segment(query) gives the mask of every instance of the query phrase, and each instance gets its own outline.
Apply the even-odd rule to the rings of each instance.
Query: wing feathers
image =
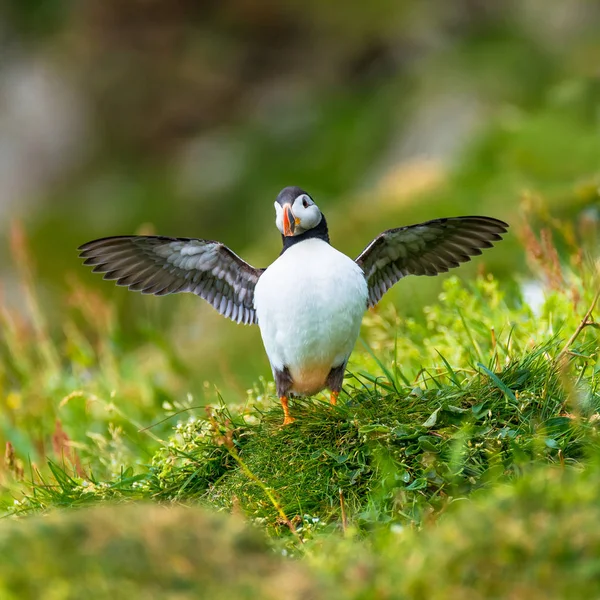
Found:
[[[163,295],[182,292],[195,293],[206,300],[223,315],[239,323],[257,323],[253,304],[255,285],[263,270],[251,266],[222,244],[213,241],[185,238],[172,238],[161,236],[119,236],[91,241],[81,246],[79,250],[85,265],[93,267],[92,272],[104,273],[104,279],[115,280],[116,284],[144,294]]]
[[[416,225],[385,231],[372,241],[356,260],[357,264],[362,268],[369,286],[369,306],[374,306],[388,289],[403,277],[410,275],[437,275],[468,261],[474,256],[482,254],[483,249],[492,247],[493,243],[501,240],[508,227],[503,221],[487,217],[474,216],[439,219]]]

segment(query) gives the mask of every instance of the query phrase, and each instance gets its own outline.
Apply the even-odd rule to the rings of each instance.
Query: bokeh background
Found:
[[[279,253],[280,239],[274,227],[273,200],[283,185],[299,185],[308,191],[327,215],[334,245],[354,257],[380,230],[436,217],[478,213],[502,218],[514,225],[510,238],[478,264],[460,269],[463,276],[483,267],[501,275],[524,272],[524,260],[517,239],[521,207],[545,204],[555,219],[597,219],[600,172],[600,3],[590,0],[426,0],[382,0],[338,2],[255,0],[126,0],[5,0],[0,15],[0,270],[5,301],[17,308],[23,301],[9,246],[20,247],[13,223],[21,222],[30,247],[38,291],[50,317],[50,329],[61,330],[61,312],[90,299],[76,293],[82,284],[114,302],[118,327],[117,343],[129,348],[153,343],[170,348],[189,389],[243,393],[260,374],[270,374],[257,329],[233,325],[194,297],[142,298],[103,282],[81,267],[75,248],[87,240],[110,235],[147,232],[221,240],[258,267],[268,265]],[[415,313],[439,291],[440,281],[420,279],[399,284],[387,300],[404,315]]]

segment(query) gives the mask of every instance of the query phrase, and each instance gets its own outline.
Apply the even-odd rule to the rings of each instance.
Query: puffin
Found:
[[[282,237],[282,251],[268,268],[254,268],[221,242],[211,240],[178,237],[129,235],[100,238],[86,243],[78,248],[85,265],[133,291],[159,296],[185,292],[196,294],[208,302],[222,315],[237,323],[258,325],[283,410],[285,426],[294,421],[289,408],[289,397],[310,396],[328,388],[331,404],[336,404],[343,382],[346,366],[357,340],[364,312],[378,303],[386,292],[401,279],[410,275],[435,276],[468,261],[503,238],[509,224],[495,218],[483,216],[448,217],[386,230],[372,240],[354,260],[331,246],[326,218],[310,195],[300,187],[290,186],[280,191],[274,204],[276,214],[275,223]]]

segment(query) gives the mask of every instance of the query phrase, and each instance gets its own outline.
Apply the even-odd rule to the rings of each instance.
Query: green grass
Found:
[[[136,475],[129,469],[110,481],[99,481],[50,463],[51,476],[37,484],[20,506],[21,511],[73,505],[123,497],[184,501],[195,500],[220,508],[240,507],[246,515],[276,529],[282,525],[281,512],[292,522],[341,523],[344,518],[361,527],[378,522],[421,523],[424,516],[444,509],[445,504],[479,489],[513,477],[534,463],[576,463],[595,451],[595,416],[599,410],[598,376],[593,367],[596,341],[576,344],[568,361],[558,359],[562,342],[553,341],[530,350],[497,372],[481,364],[477,374],[460,376],[453,370],[426,378],[426,384],[410,388],[388,379],[348,388],[340,406],[332,407],[322,400],[301,400],[291,404],[297,422],[282,428],[282,412],[276,404],[249,403],[242,412],[223,406],[210,409],[210,418],[194,418],[178,426],[169,441],[156,453],[146,471]],[[568,373],[579,377],[575,388]],[[271,499],[265,489],[274,491]]]

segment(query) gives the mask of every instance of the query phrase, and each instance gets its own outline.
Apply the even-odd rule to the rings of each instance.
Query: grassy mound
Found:
[[[348,381],[339,406],[333,407],[318,399],[294,402],[291,408],[297,422],[281,428],[282,412],[269,390],[254,391],[247,405],[214,407],[208,419],[197,417],[178,425],[175,433],[153,458],[149,477],[141,484],[147,494],[162,499],[199,499],[220,507],[240,506],[250,516],[272,525],[293,522],[307,530],[315,523],[354,523],[369,527],[376,522],[421,523],[426,515],[442,511],[453,499],[517,475],[531,464],[575,463],[597,453],[597,427],[600,404],[599,333],[591,315],[598,299],[597,285],[579,260],[572,271],[560,266],[555,252],[535,253],[531,242],[531,256],[540,262],[543,283],[537,283],[538,303],[530,305],[519,291],[502,289],[496,280],[486,276],[467,286],[454,277],[447,280],[437,305],[425,308],[422,319],[398,319],[394,311],[369,314],[366,323],[371,349],[354,351],[354,377]]]
[[[0,525],[0,596],[5,600],[22,600],[44,598],[59,600],[86,598],[97,599],[151,599],[176,598],[182,600],[196,598],[227,599],[279,598],[308,599],[320,597],[304,571],[293,562],[280,560],[270,552],[263,537],[245,526],[241,520],[188,507],[163,507],[147,504],[136,504],[56,512],[47,517],[31,517],[17,521],[4,520]]]
[[[404,519],[420,521],[422,513],[441,509],[450,499],[514,473],[530,462],[561,462],[582,459],[593,440],[589,434],[596,426],[590,418],[600,407],[600,396],[589,391],[577,416],[565,411],[570,389],[563,383],[558,363],[551,358],[559,352],[556,344],[537,349],[495,374],[484,366],[479,374],[465,381],[437,381],[437,385],[424,390],[400,388],[392,391],[375,387],[353,390],[341,406],[332,407],[324,402],[306,401],[293,403],[296,423],[281,428],[282,411],[271,408],[253,426],[228,411],[221,411],[208,422],[195,422],[180,430],[180,434],[155,458],[149,489],[160,498],[202,498],[220,506],[240,505],[246,513],[275,525],[283,512],[295,522],[343,520],[348,517],[361,521]],[[266,490],[272,490],[277,501],[273,503]]]

